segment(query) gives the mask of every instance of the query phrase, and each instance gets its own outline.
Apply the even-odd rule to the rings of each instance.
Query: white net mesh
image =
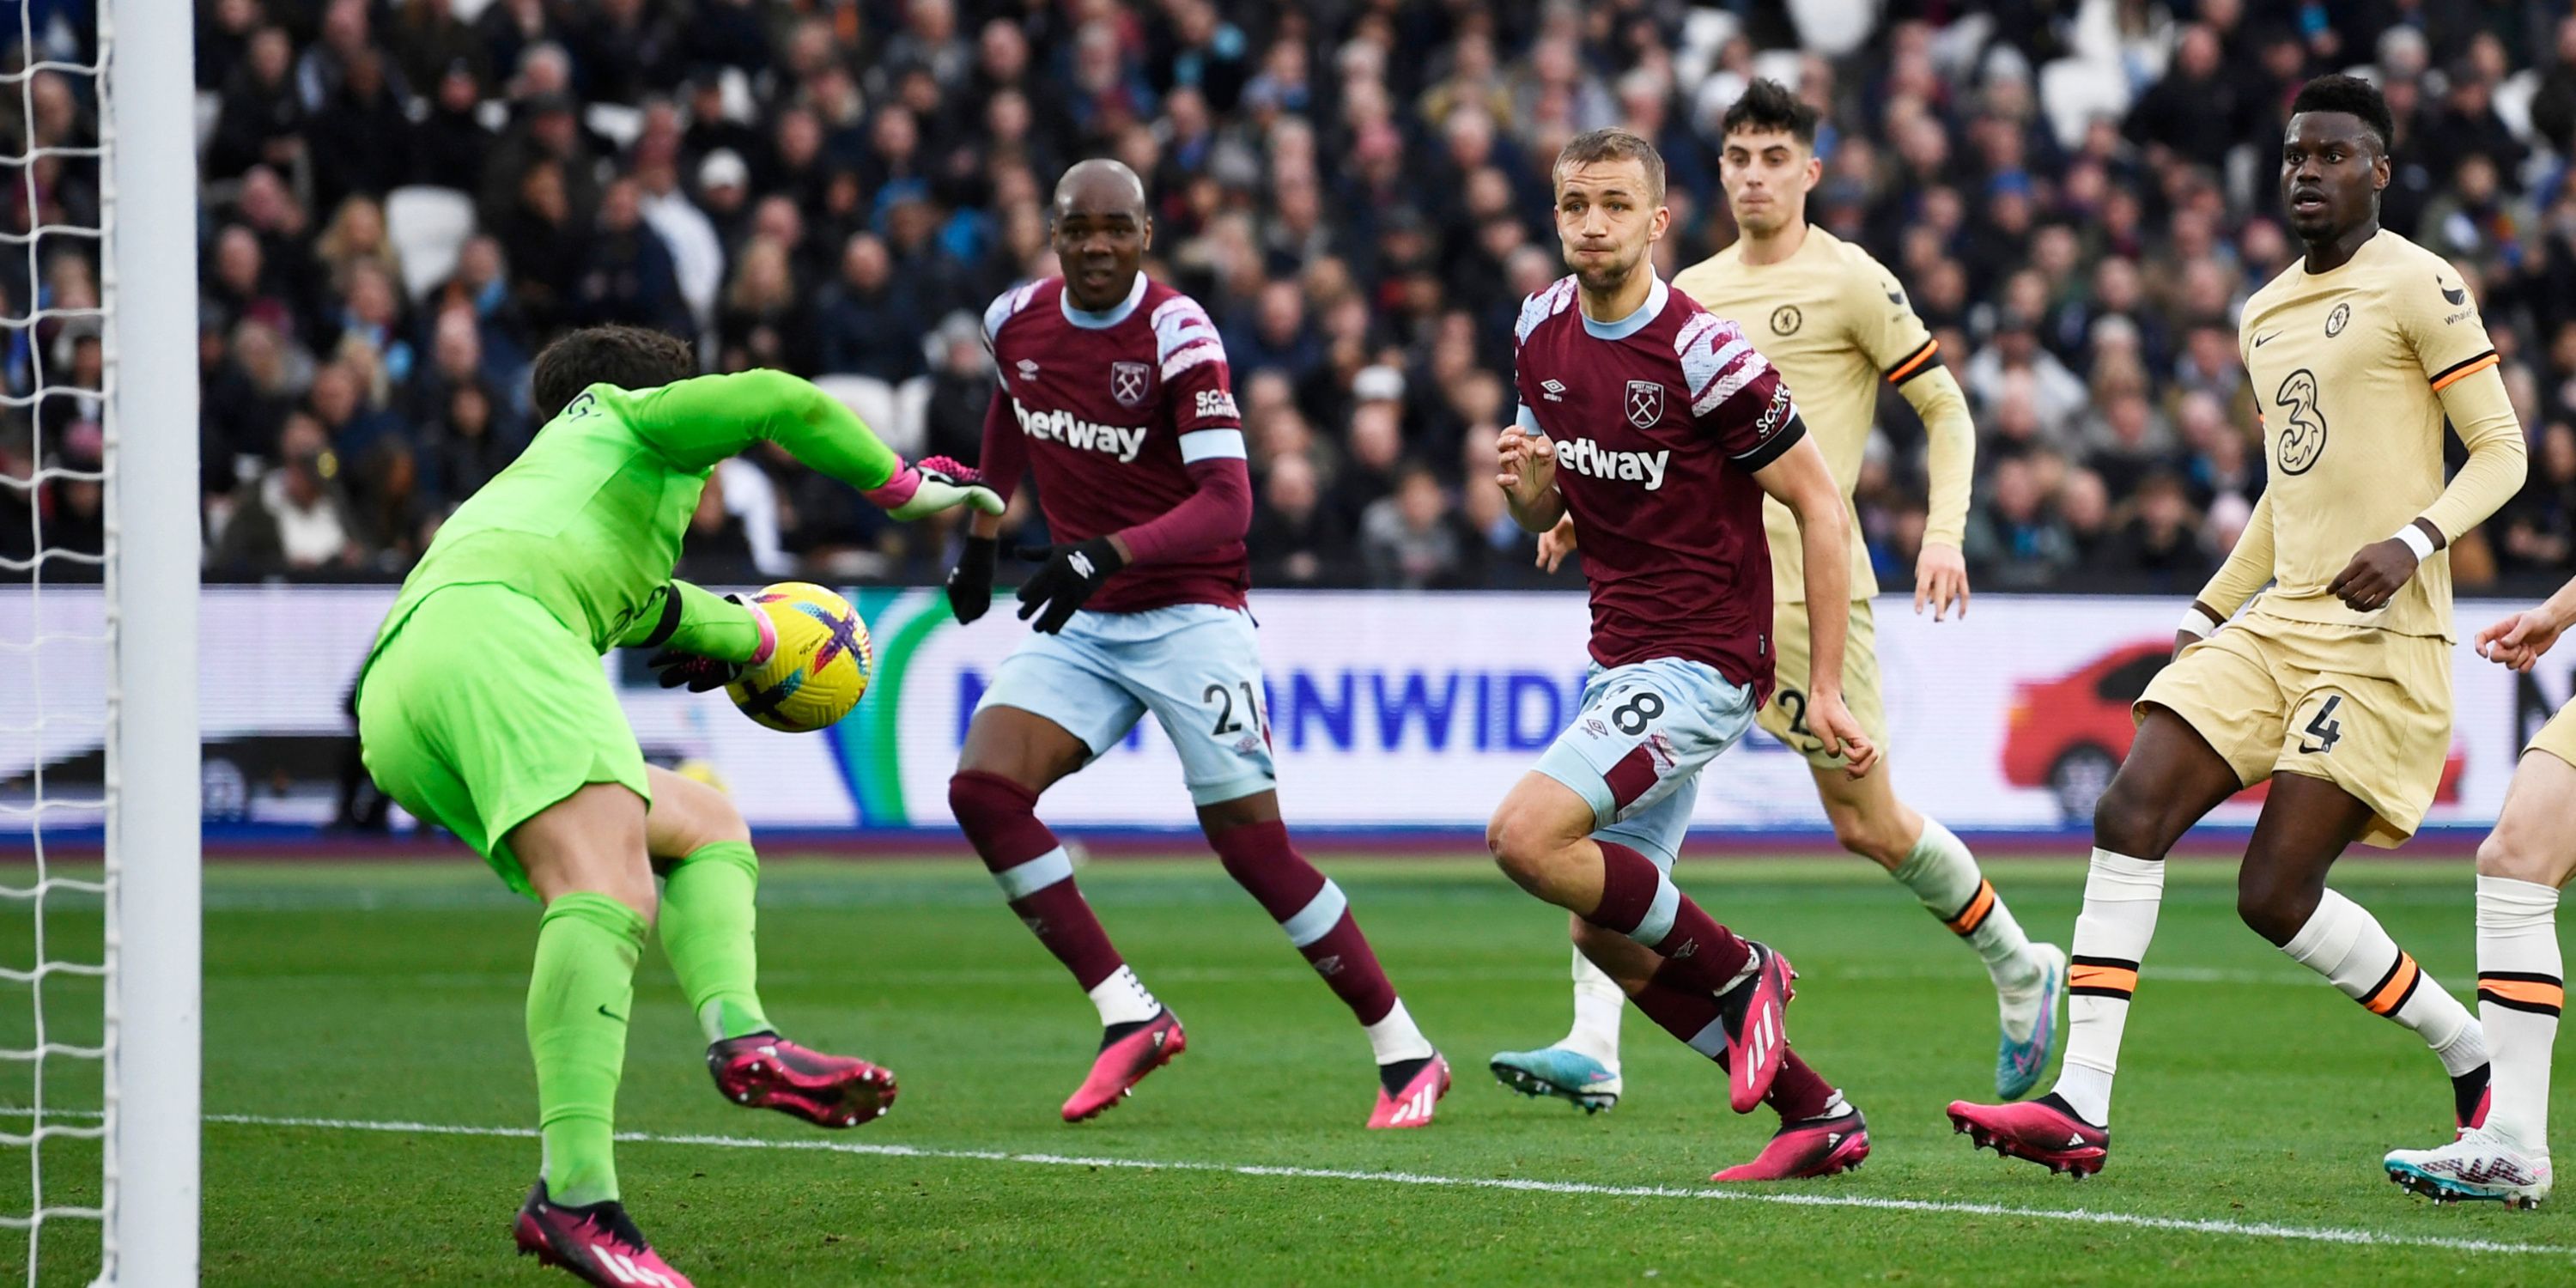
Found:
[[[106,511],[108,378],[102,260],[111,196],[99,123],[107,120],[103,43],[36,4],[17,5],[16,47],[0,66],[0,300],[0,991],[0,1047],[0,1267],[23,1266],[27,1284],[84,1284],[100,1274],[108,1181],[102,1142],[109,1132],[107,982],[111,956],[102,911],[113,876],[96,858],[112,785],[112,616],[101,578],[114,537]]]

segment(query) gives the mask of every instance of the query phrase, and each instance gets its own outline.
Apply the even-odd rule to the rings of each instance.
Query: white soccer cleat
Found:
[[[2482,1127],[2464,1130],[2455,1141],[2427,1150],[2395,1150],[2387,1154],[2383,1163],[2392,1182],[2438,1202],[2466,1200],[2500,1201],[2509,1208],[2534,1208],[2548,1198],[2552,1188],[2552,1174],[2547,1156],[2526,1154]]]

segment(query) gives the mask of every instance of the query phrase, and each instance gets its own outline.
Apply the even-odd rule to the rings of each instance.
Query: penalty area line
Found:
[[[1158,1160],[816,1140],[788,1140],[716,1135],[620,1132],[619,1143],[835,1153],[877,1157],[996,1162],[1034,1166],[1186,1172],[1597,1197],[1747,1202],[1792,1207],[1837,1208],[2051,1221],[2225,1237],[2275,1239],[2355,1246],[2411,1247],[2475,1253],[2576,1256],[2576,1247],[2441,1236],[2396,1234],[2366,1229],[2166,1217],[2094,1210],[2021,1207],[1987,1203],[1701,1187],[1637,1186],[1514,1178],[1465,1177],[1273,1165]],[[531,1128],[236,1114],[205,1114],[207,1123],[306,1130],[525,1139],[540,1135]]]

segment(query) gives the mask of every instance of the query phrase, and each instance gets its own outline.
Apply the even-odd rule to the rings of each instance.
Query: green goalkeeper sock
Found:
[[[752,846],[743,842],[719,842],[696,849],[669,869],[662,898],[660,926],[661,943],[709,1043],[773,1029],[756,992],[755,899],[758,865]]]
[[[612,1145],[614,1104],[622,1069],[635,973],[645,933],[644,918],[634,910],[605,894],[578,892],[557,896],[542,914],[526,1012],[529,1039],[537,1076],[545,1180],[554,1203],[581,1206],[619,1197]]]

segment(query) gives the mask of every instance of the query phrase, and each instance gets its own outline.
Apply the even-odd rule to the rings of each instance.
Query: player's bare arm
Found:
[[[1535,565],[1543,571],[1552,574],[1559,570],[1565,558],[1579,548],[1572,517],[1568,515],[1559,519],[1557,523],[1539,536]]]
[[[1556,490],[1553,445],[1547,438],[1515,425],[1504,430],[1499,441],[1500,464],[1494,481],[1503,488],[1508,512],[1524,531],[1539,532],[1550,530],[1566,517],[1562,495]]]
[[[2475,637],[2475,646],[2481,656],[2518,672],[2528,672],[2553,645],[2571,622],[2576,622],[2576,580],[2572,580],[2540,605],[2515,613],[2480,630]]]
[[[1854,780],[1868,775],[1881,754],[1868,740],[1842,698],[1842,662],[1848,627],[1849,557],[1846,513],[1839,488],[1813,439],[1805,439],[1753,474],[1755,481],[1766,493],[1789,508],[1799,527],[1805,561],[1805,588],[1809,603],[1812,659],[1807,723],[1829,752],[1846,758],[1845,773]]]

